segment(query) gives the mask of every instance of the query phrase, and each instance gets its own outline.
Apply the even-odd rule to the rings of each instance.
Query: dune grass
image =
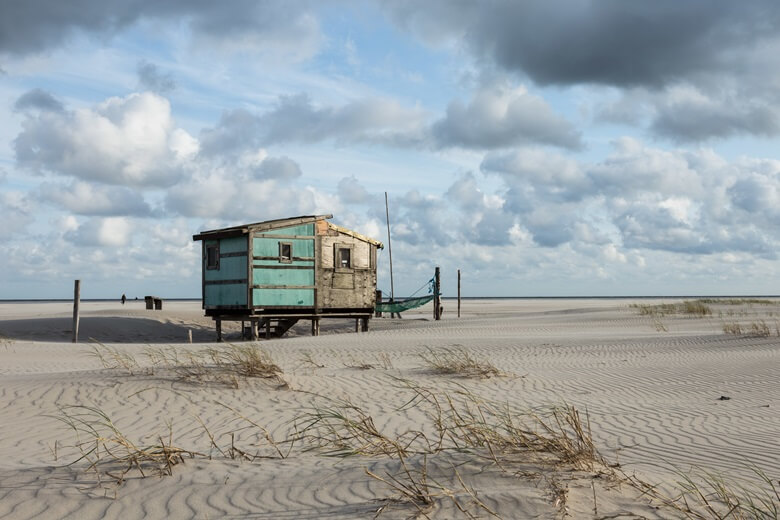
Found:
[[[655,305],[639,304],[633,303],[628,307],[637,309],[640,315],[646,315],[656,317],[660,317],[672,315],[685,315],[697,317],[704,317],[712,315],[712,309],[704,300],[687,300],[680,303],[659,304]]]
[[[140,477],[172,475],[173,467],[202,454],[173,445],[171,424],[166,438],[158,435],[155,442],[143,443],[132,440],[117,427],[106,412],[96,407],[84,406],[67,406],[60,409],[60,414],[53,417],[65,424],[76,433],[76,446],[82,455],[68,465],[84,461],[87,465],[86,471],[94,474],[100,487],[108,483],[118,486],[125,482],[135,471]]]
[[[483,360],[478,360],[464,348],[460,347],[448,347],[446,348],[437,349],[427,348],[426,353],[420,353],[419,356],[431,371],[437,374],[444,375],[455,375],[470,378],[487,378],[498,376],[507,375],[492,364]]]
[[[172,373],[177,379],[194,384],[217,384],[238,388],[242,379],[259,378],[273,380],[283,387],[287,386],[282,369],[274,362],[269,353],[256,345],[250,344],[239,345],[229,344],[198,350],[169,346],[163,347],[148,347],[142,352],[148,362],[142,366],[134,356],[117,348],[96,342],[88,354],[99,360],[104,368],[116,370],[121,369],[132,375],[142,372],[147,375],[157,375],[164,378],[167,373]]]

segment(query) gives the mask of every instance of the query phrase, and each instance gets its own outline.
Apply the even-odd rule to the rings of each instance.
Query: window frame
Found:
[[[293,262],[293,243],[290,241],[281,241],[278,243],[279,249],[279,262],[289,264]],[[283,254],[285,245],[289,247],[289,257],[285,257]]]
[[[213,244],[207,244],[205,247],[205,259],[204,259],[207,270],[220,270],[220,245],[218,241],[217,243]],[[210,263],[210,251],[214,251],[214,263]]]
[[[354,269],[354,245],[347,243],[336,243],[334,246],[334,267],[337,271],[348,272],[352,272]],[[349,255],[349,265],[345,267],[342,265],[341,258],[341,250],[347,250]]]

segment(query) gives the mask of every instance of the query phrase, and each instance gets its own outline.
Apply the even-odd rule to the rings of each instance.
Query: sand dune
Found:
[[[429,321],[426,307],[402,320],[374,319],[371,333],[354,334],[351,322],[330,323],[327,334],[310,338],[307,325],[298,326],[292,337],[259,343],[282,369],[286,386],[274,380],[240,378],[237,389],[220,381],[191,382],[175,370],[153,365],[144,352],[147,348],[176,348],[183,354],[213,346],[213,331],[196,303],[174,302],[164,311],[146,311],[136,304],[86,303],[82,308],[81,338],[93,337],[109,348],[131,355],[139,364],[130,368],[107,368],[89,352],[90,343],[71,344],[68,304],[0,305],[0,517],[19,518],[239,518],[372,518],[393,490],[364,471],[395,474],[402,469],[398,459],[381,456],[330,457],[301,443],[282,460],[258,424],[276,441],[290,437],[306,413],[345,398],[370,414],[377,428],[390,436],[425,427],[428,413],[423,407],[403,407],[411,396],[401,379],[442,393],[466,389],[483,398],[506,402],[519,409],[536,409],[568,403],[587,415],[597,447],[606,458],[649,481],[669,483],[675,479],[673,467],[686,471],[693,465],[724,473],[729,478],[755,478],[751,464],[777,479],[780,388],[779,341],[774,331],[779,305],[715,306],[711,317],[643,316],[622,300],[467,300],[459,320],[450,301],[442,322]],[[430,478],[457,492],[464,503],[471,499],[457,482],[453,466],[485,505],[504,518],[559,518],[562,514],[550,493],[551,481],[567,489],[567,510],[572,518],[594,518],[594,492],[599,516],[628,512],[648,518],[674,518],[675,512],[656,508],[629,486],[619,486],[572,469],[519,462],[509,473],[488,460],[450,452],[409,456],[411,467],[427,465]],[[73,432],[57,418],[74,405],[95,407],[109,414],[117,428],[140,443],[153,443],[170,433],[173,444],[202,454],[174,468],[172,476],[127,479],[120,487],[106,481],[99,486],[84,462],[66,465],[79,457]],[[461,348],[503,370],[508,376],[481,380],[434,373],[419,354]],[[769,337],[723,334],[723,322],[764,320],[773,330]],[[436,519],[459,516],[453,501],[442,497],[428,514]],[[379,518],[405,518],[416,511],[412,505],[391,503]],[[250,463],[224,456],[231,445],[261,456]],[[185,344],[187,331],[192,329],[196,344]],[[204,424],[220,448],[211,445]]]

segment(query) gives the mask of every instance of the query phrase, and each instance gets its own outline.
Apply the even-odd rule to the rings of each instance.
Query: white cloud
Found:
[[[76,230],[65,233],[66,239],[77,245],[88,246],[113,247],[120,247],[128,245],[130,243],[133,227],[131,223],[127,218],[119,217],[100,218],[94,217],[80,224]]]
[[[433,133],[439,146],[460,146],[468,148],[489,149],[528,144],[545,144],[574,149],[582,147],[580,133],[563,117],[555,113],[551,106],[540,97],[532,94],[523,86],[513,88],[504,82],[484,86],[478,90],[467,105],[455,100],[448,106],[446,116],[434,124]]]
[[[14,142],[18,165],[39,172],[46,172],[114,184],[163,186],[172,184],[182,176],[182,159],[192,155],[194,143],[183,130],[175,128],[168,100],[148,92],[120,98],[110,98],[93,109],[80,109],[70,112],[47,112],[28,116],[22,123],[23,129]]]
[[[151,209],[140,192],[124,187],[98,185],[77,180],[69,185],[51,184],[44,184],[41,188],[41,197],[73,213],[83,215],[116,216],[128,215],[145,216],[151,214]]]

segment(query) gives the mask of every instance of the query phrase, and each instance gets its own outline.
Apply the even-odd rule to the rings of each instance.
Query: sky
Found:
[[[463,296],[779,295],[780,291],[780,4],[773,0],[655,0],[649,3],[620,0],[363,0],[278,1],[146,0],[4,0],[0,8],[0,299],[71,298],[74,279],[81,279],[83,298],[155,295],[184,298],[200,296],[201,249],[191,236],[202,230],[299,215],[334,214],[333,222],[387,243],[384,192],[388,194],[396,297],[413,295],[441,266],[443,295],[456,295],[456,271],[462,270]],[[379,253],[379,289],[390,292],[388,247]]]

